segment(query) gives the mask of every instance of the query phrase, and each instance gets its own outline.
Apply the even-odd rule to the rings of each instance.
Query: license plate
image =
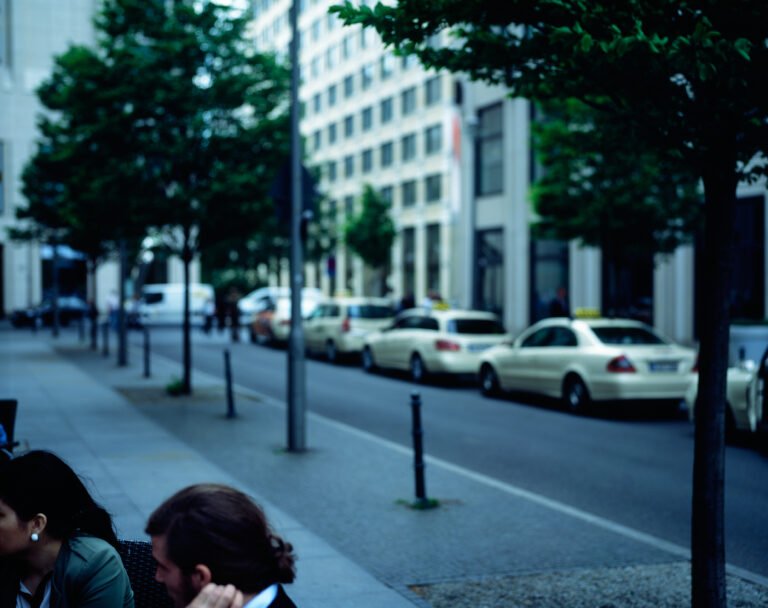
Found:
[[[470,352],[481,352],[489,348],[490,346],[491,345],[483,344],[471,344],[466,348]]]
[[[678,368],[678,361],[658,361],[656,362],[650,362],[649,367],[650,372],[676,372]]]

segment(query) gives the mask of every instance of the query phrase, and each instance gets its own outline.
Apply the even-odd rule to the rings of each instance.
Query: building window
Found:
[[[475,278],[473,307],[481,310],[492,311],[503,318],[504,272],[503,243],[503,232],[501,228],[479,232],[476,237],[476,255],[477,261],[475,265],[477,272]]]
[[[401,94],[401,112],[403,116],[409,115],[415,112],[416,106],[416,87],[411,87],[404,90]]]
[[[380,59],[380,77],[383,81],[391,77],[394,71],[394,63],[395,63],[393,55],[390,53],[385,53]]]
[[[344,205],[345,219],[348,220],[354,215],[354,197],[350,195],[344,197]]]
[[[5,143],[0,140],[0,216],[4,213],[5,209]]]
[[[530,309],[531,323],[550,316],[550,305],[559,288],[569,286],[569,247],[567,242],[555,240],[531,239],[531,279],[532,283]]]
[[[415,206],[416,202],[416,180],[410,180],[402,183],[402,205],[405,207]]]
[[[393,143],[390,141],[382,144],[380,150],[380,159],[381,167],[384,168],[390,167],[393,163]]]
[[[321,27],[321,23],[320,19],[316,19],[311,26],[311,37],[313,41],[317,41],[320,36]]]
[[[352,75],[349,75],[344,78],[343,84],[344,90],[344,94],[345,98],[351,97],[354,93],[354,79]]]
[[[440,201],[442,194],[442,178],[441,174],[433,174],[435,175],[430,175],[425,178],[425,198],[426,202],[436,202]]]
[[[410,69],[417,66],[419,62],[415,55],[407,55],[402,57],[402,68],[405,70]]]
[[[320,112],[321,110],[321,97],[320,93],[313,95],[313,112],[316,114]]]
[[[412,160],[416,157],[416,137],[415,133],[404,135],[401,141],[402,161],[405,162]]]
[[[335,122],[328,125],[328,144],[332,144],[336,142],[337,134],[337,126]]]
[[[389,97],[382,100],[380,104],[381,122],[383,124],[390,122],[393,118],[393,97]]]
[[[368,131],[372,128],[373,122],[373,108],[369,106],[369,107],[363,109],[361,115],[361,120],[362,124],[361,127],[364,132]]]
[[[9,67],[11,64],[11,30],[9,0],[0,0],[0,67]]]
[[[329,182],[334,182],[337,177],[337,172],[336,161],[329,161],[327,164],[327,178]]]
[[[322,130],[318,130],[313,133],[313,150],[316,151],[320,149],[322,144]]]
[[[335,44],[328,47],[326,54],[326,69],[331,70],[335,68],[338,62],[338,48]]]
[[[310,63],[310,72],[312,77],[318,77],[320,72],[320,57],[313,57]]]
[[[368,173],[372,171],[373,165],[373,149],[367,149],[362,152],[361,162],[362,160],[362,168],[361,166],[362,173]]]
[[[415,228],[405,228],[402,233],[402,240],[403,280],[403,295],[412,298],[415,293]]]
[[[332,107],[335,106],[337,99],[337,86],[334,84],[329,87],[327,93],[328,107]]]
[[[442,126],[438,124],[426,128],[424,132],[425,142],[425,154],[428,155],[439,153],[442,147]]]
[[[503,166],[502,157],[503,139],[502,104],[497,104],[478,112],[479,121],[476,142],[476,195],[500,194],[503,190]]]
[[[383,200],[391,207],[393,202],[394,190],[392,186],[385,186],[380,189],[380,195]]]
[[[441,100],[442,92],[442,81],[439,75],[429,79],[425,83],[425,105],[430,106],[436,104]]]
[[[367,90],[371,85],[373,81],[374,69],[373,64],[367,62],[361,69],[361,86],[362,90]]]
[[[441,294],[440,285],[440,240],[441,232],[439,224],[431,224],[426,226],[426,267],[427,293],[431,292],[437,294]]]
[[[354,51],[354,35],[349,33],[342,41],[342,59],[349,59]]]
[[[344,174],[346,178],[351,178],[354,174],[354,155],[349,155],[344,157]]]
[[[346,139],[354,135],[354,115],[350,115],[344,118],[344,132]]]

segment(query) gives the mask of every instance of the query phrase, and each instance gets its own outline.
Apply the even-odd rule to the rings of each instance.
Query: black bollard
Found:
[[[102,337],[103,347],[102,354],[105,358],[109,356],[109,322],[104,322],[102,325]]]
[[[417,505],[422,506],[426,505],[428,502],[426,495],[424,470],[425,466],[423,456],[423,432],[421,418],[421,398],[418,391],[412,391],[411,396],[412,422],[412,430],[414,455],[415,488]]]
[[[84,343],[85,339],[85,324],[84,315],[81,314],[78,319],[78,327],[79,341]]]
[[[230,353],[229,349],[224,349],[224,356],[225,376],[226,384],[227,406],[227,418],[236,418],[232,385],[232,378],[230,358]]]
[[[144,377],[149,379],[150,375],[150,343],[149,328],[145,325],[143,328],[143,343]]]

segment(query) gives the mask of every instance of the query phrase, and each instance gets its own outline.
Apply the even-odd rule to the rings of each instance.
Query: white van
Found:
[[[183,321],[184,283],[173,283],[171,284],[150,284],[143,286],[138,306],[140,323],[144,325],[181,325]],[[205,323],[205,308],[207,302],[215,302],[214,288],[209,284],[201,284],[193,283],[189,285],[190,293],[190,321],[192,325],[201,326]]]

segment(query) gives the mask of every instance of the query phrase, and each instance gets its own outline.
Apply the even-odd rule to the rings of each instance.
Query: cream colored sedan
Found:
[[[733,367],[729,367],[727,371],[727,382],[726,397],[727,401],[726,422],[726,433],[731,434],[735,431],[744,431],[750,433],[757,432],[764,421],[765,412],[765,377],[768,373],[768,361],[765,355],[761,363],[763,369],[752,360],[746,360]],[[686,402],[690,420],[694,421],[696,399],[698,390],[698,381],[693,381],[686,395]]]
[[[484,353],[478,369],[482,392],[486,395],[493,395],[502,391],[526,392],[561,398],[568,409],[575,412],[583,409],[592,401],[637,400],[653,399],[682,401],[694,377],[695,352],[691,349],[674,344],[654,331],[650,326],[633,320],[551,318],[540,321],[526,330],[515,340],[490,349]]]
[[[483,351],[503,341],[506,336],[504,329],[497,316],[488,312],[468,310],[430,310],[415,308],[400,312],[391,326],[366,336],[362,353],[362,366],[368,373],[378,368],[384,368],[408,371],[412,380],[420,383],[430,374],[475,374]]]
[[[331,363],[335,362],[342,356],[361,353],[365,336],[374,331],[391,325],[395,315],[395,310],[390,300],[383,298],[351,297],[340,297],[321,302],[304,322],[305,345],[308,353],[322,353]]]

